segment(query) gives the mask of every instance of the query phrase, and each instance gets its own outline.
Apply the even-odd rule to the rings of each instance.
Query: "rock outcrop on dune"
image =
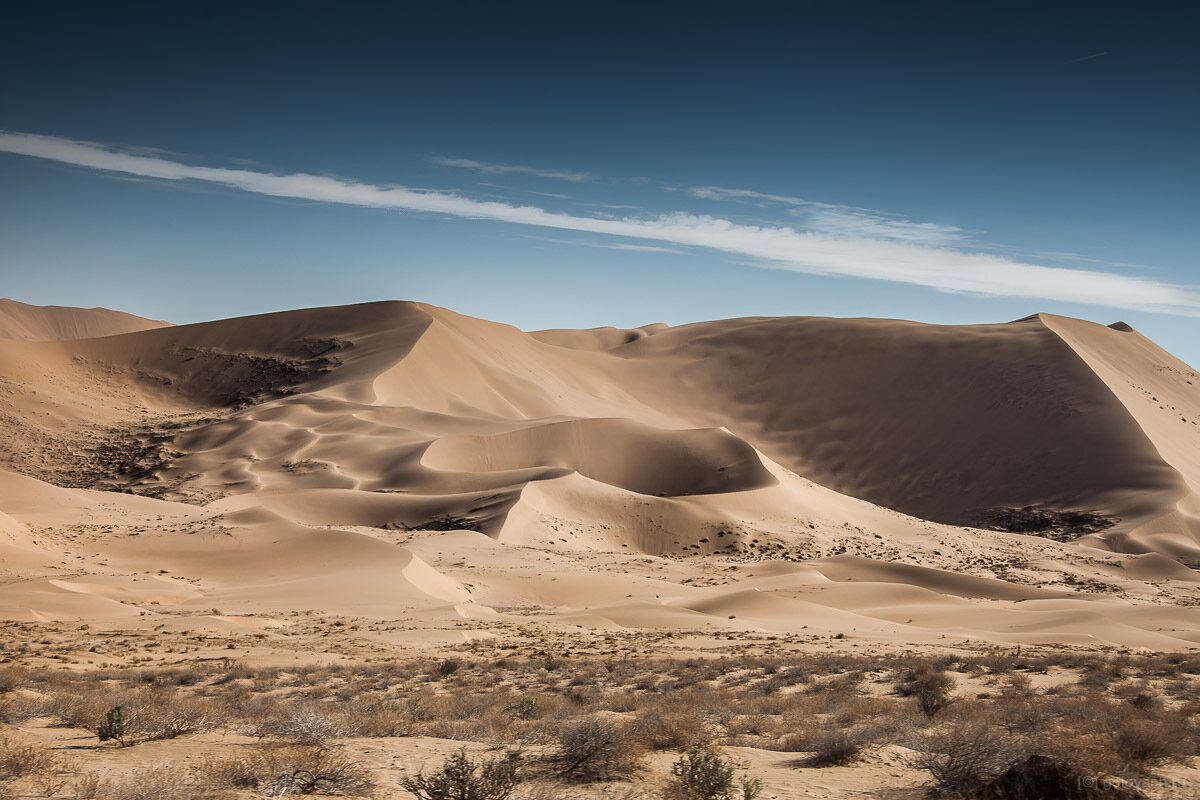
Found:
[[[40,341],[51,341],[100,337],[170,326],[170,322],[147,319],[123,312],[102,308],[87,309],[58,306],[35,306],[0,297],[0,338]]]
[[[1200,377],[1127,326],[1110,327],[1044,315],[996,325],[940,326],[885,320],[758,318],[623,330],[526,332],[426,305],[395,302],[297,311],[67,341],[0,341],[2,468],[71,490],[114,489],[155,498],[172,515],[230,518],[235,540],[210,541],[263,570],[273,542],[288,541],[353,575],[354,552],[364,557],[363,584],[404,602],[465,601],[516,590],[498,578],[478,596],[417,558],[358,540],[368,531],[472,531],[516,547],[637,553],[676,558],[705,554],[762,560],[876,559],[872,568],[835,561],[811,574],[786,576],[790,602],[813,580],[919,584],[943,597],[956,569],[1012,577],[1006,554],[1025,550],[1022,570],[1060,573],[1086,546],[1159,560],[1105,566],[1123,577],[1185,579],[1200,550]],[[223,571],[193,539],[173,550],[172,563],[206,564],[225,595],[278,608],[309,583],[293,553],[278,563],[271,591],[255,593],[244,573]],[[670,603],[654,619],[744,606],[767,620],[760,596]],[[6,546],[25,563],[36,544],[14,513]],[[879,561],[907,563],[893,578],[880,578]],[[385,589],[391,567],[417,582]],[[323,525],[343,531],[336,540],[311,534]],[[366,590],[342,595],[375,609]]]

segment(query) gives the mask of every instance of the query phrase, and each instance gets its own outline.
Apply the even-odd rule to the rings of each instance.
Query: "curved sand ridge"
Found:
[[[561,467],[609,485],[646,495],[673,496],[744,491],[772,484],[774,480],[747,443],[721,430],[665,431],[628,420],[616,419],[593,419],[548,423],[496,435],[446,437],[433,442],[422,457],[422,464],[435,469],[457,472],[503,471],[542,466]]]
[[[1062,641],[1176,648],[1200,640],[1200,621],[1174,601],[1194,594],[1200,530],[1197,380],[1193,372],[1133,332],[1040,315],[1004,325],[934,326],[886,320],[742,319],[683,326],[529,333],[418,303],[377,303],[265,315],[77,341],[0,343],[6,427],[0,488],[0,545],[13,581],[0,588],[2,614],[27,619],[111,617],[193,607],[264,616],[296,608],[379,616],[419,613],[452,620],[496,618],[487,607],[534,609],[538,618],[589,627],[827,632],[898,641],[940,640],[943,634],[996,641]],[[1075,542],[958,526],[986,521],[998,509],[1026,507],[1096,513],[1109,529],[1058,532]],[[87,490],[94,486],[151,495],[136,497]]]

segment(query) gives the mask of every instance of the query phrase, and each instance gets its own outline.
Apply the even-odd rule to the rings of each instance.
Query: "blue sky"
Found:
[[[956,4],[847,4],[846,10],[754,3],[710,11],[683,4],[460,4],[446,10],[259,3],[252,10],[220,3],[198,7],[129,4],[80,16],[13,10],[0,32],[0,294],[27,302],[110,307],[183,322],[298,307],[384,299],[415,299],[528,328],[685,322],[742,315],[882,316],[948,323],[1004,321],[1042,310],[1106,322],[1124,319],[1192,364],[1200,364],[1200,279],[1196,271],[1200,175],[1200,54],[1183,4],[1148,5],[1115,17],[1085,7],[968,9]]]

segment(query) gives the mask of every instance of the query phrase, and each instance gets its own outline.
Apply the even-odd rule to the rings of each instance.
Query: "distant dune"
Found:
[[[383,616],[417,608],[480,620],[517,605],[584,627],[852,631],[876,639],[924,642],[954,631],[984,641],[1066,641],[1169,648],[1200,641],[1200,620],[1176,603],[1194,595],[1200,551],[1200,376],[1135,331],[1046,315],[995,325],[935,326],[887,319],[757,318],[622,330],[525,332],[423,304],[392,302],[271,314],[177,327],[104,310],[40,309],[4,301],[1,340],[0,541],[6,570],[24,582],[0,586],[0,614],[15,618],[91,618],[122,614],[151,588],[163,608],[219,607],[266,615],[300,607]],[[133,576],[164,569],[177,580],[171,591]]]
[[[35,306],[0,297],[0,338],[36,341],[52,341],[100,337],[170,326],[169,322],[146,319],[122,312],[101,308],[84,309],[58,306]]]

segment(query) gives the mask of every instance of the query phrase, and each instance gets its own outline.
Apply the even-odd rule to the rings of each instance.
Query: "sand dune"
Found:
[[[1200,618],[1180,604],[1194,593],[1200,548],[1200,377],[1134,331],[1042,315],[1000,325],[935,326],[889,320],[741,319],[682,326],[530,333],[421,304],[391,303],[289,312],[175,327],[120,328],[116,317],[64,310],[31,312],[11,303],[0,308],[10,341],[0,342],[4,434],[0,441],[0,614],[17,620],[112,619],[218,609],[260,620],[302,609],[382,618],[405,614],[486,624],[517,619],[596,629],[737,630],[925,642],[945,640],[1105,643],[1183,648],[1200,639]]]
[[[35,306],[0,297],[0,338],[41,341],[67,340],[100,337],[170,326],[168,322],[160,320],[150,320],[123,312],[100,308],[85,309],[59,306]]]

